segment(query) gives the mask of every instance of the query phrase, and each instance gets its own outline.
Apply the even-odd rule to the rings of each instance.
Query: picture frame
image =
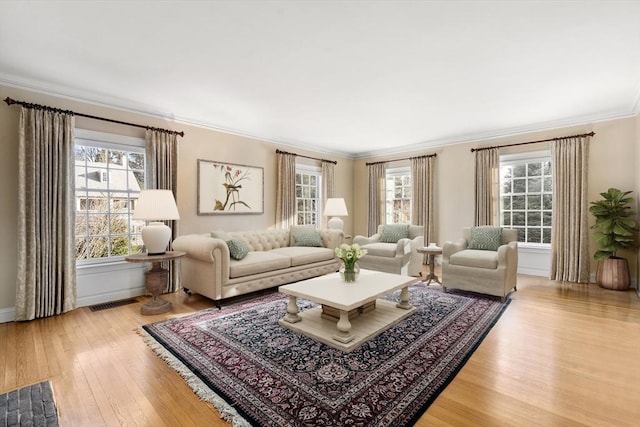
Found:
[[[198,159],[197,168],[198,179],[197,184],[197,205],[198,215],[227,215],[250,214],[262,214],[264,210],[264,168],[218,161]]]

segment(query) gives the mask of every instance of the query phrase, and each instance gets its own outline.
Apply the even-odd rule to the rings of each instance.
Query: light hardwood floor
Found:
[[[604,290],[595,285],[582,285],[554,282],[531,276],[520,276],[517,291],[502,317],[460,372],[421,418],[417,425],[560,426],[584,425],[611,426],[640,426],[640,300],[634,291],[622,292]],[[179,316],[214,305],[205,298],[179,293],[165,297],[173,302],[172,313],[143,317],[138,310],[147,297],[140,297],[140,303],[95,312],[82,308],[61,316],[29,322],[0,324],[0,393],[45,380],[52,380],[62,426],[116,426],[125,425],[156,426],[225,425],[213,407],[199,400],[181,378],[149,349],[135,331],[139,326],[170,316]]]

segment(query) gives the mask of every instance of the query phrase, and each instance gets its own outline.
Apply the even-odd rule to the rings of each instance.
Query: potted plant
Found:
[[[597,230],[592,234],[599,248],[594,255],[595,259],[599,261],[596,273],[596,281],[601,287],[617,290],[625,290],[629,288],[630,280],[627,259],[616,256],[619,250],[633,247],[635,243],[635,236],[637,225],[634,214],[629,205],[633,202],[633,198],[627,197],[632,191],[622,191],[616,188],[609,188],[607,192],[601,193],[602,199],[591,203],[589,210],[595,217],[595,223],[591,228]]]

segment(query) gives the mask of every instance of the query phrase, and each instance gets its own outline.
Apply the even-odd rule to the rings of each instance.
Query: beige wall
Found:
[[[300,154],[336,160],[336,195],[345,198],[350,215],[345,219],[345,234],[367,234],[368,187],[366,162],[423,154],[436,153],[435,169],[436,233],[435,241],[439,243],[458,238],[461,228],[473,223],[473,156],[469,148],[527,141],[591,131],[597,132],[590,146],[590,200],[597,198],[599,193],[612,186],[635,191],[637,197],[640,186],[640,173],[636,172],[640,157],[640,117],[616,120],[497,139],[472,142],[368,159],[352,160],[285,147],[273,143],[175,123],[152,117],[36,93],[0,85],[0,99],[7,97],[153,126],[185,131],[186,135],[180,141],[178,204],[181,215],[180,233],[205,232],[217,228],[232,230],[271,228],[275,226],[275,190],[276,170],[275,149],[279,148]],[[200,158],[264,167],[265,176],[265,213],[261,215],[198,216],[196,212],[196,161]],[[0,237],[0,257],[2,264],[0,271],[0,309],[13,307],[15,299],[16,263],[17,183],[18,179],[17,152],[17,132],[19,108],[0,102]],[[131,136],[143,137],[143,130],[77,117],[76,127]],[[632,253],[628,255],[632,273],[637,277],[638,258]],[[545,146],[541,144],[509,150],[523,150]]]
[[[589,200],[598,199],[600,193],[611,187],[634,191],[637,196],[640,180],[636,175],[636,165],[640,164],[640,154],[636,152],[636,147],[640,145],[640,139],[637,135],[639,117],[635,117],[531,133],[505,138],[496,138],[409,152],[402,155],[391,155],[357,160],[354,165],[354,183],[358,189],[366,189],[368,185],[366,162],[393,159],[415,155],[436,153],[434,193],[436,207],[435,220],[435,241],[441,244],[445,241],[459,239],[462,227],[473,225],[474,213],[474,156],[470,149],[476,147],[499,145],[539,140],[555,137],[589,132],[593,130],[597,134],[591,139],[589,159]],[[355,234],[367,234],[367,204],[368,196],[366,191],[355,191]],[[548,142],[530,145],[502,149],[500,154],[506,154],[548,148]],[[632,273],[636,271],[637,260],[633,252],[624,254],[629,260]],[[391,163],[390,167],[409,163],[405,161]],[[595,245],[591,241],[591,253],[595,252]],[[592,262],[592,271],[595,271],[595,262]],[[590,224],[594,221],[590,217]]]
[[[353,201],[353,160],[288,147],[264,141],[171,122],[157,118],[36,93],[0,85],[0,99],[12,98],[114,119],[158,127],[185,131],[185,138],[180,138],[178,178],[178,206],[181,216],[179,226],[181,234],[204,232],[219,228],[228,230],[263,229],[275,227],[276,148],[314,157],[336,160],[336,195],[345,198],[350,214]],[[215,160],[264,167],[264,215],[215,215],[197,216],[197,159]],[[16,250],[17,244],[16,225],[17,219],[18,149],[17,145],[18,133],[19,107],[0,102],[0,196],[2,201],[0,207],[0,257],[2,264],[0,271],[0,309],[14,307],[17,257]],[[142,129],[77,117],[75,127],[137,137],[145,137]],[[353,216],[345,217],[344,231],[348,234],[352,233]],[[303,160],[313,165],[313,161]]]

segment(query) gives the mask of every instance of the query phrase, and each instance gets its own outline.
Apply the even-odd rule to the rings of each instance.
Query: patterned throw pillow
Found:
[[[293,235],[294,241],[294,246],[317,247],[324,247],[321,237],[319,233],[314,232],[312,233],[302,233]]]
[[[471,228],[470,233],[471,238],[467,248],[470,249],[486,250],[497,251],[501,244],[502,227],[481,226]]]
[[[389,243],[397,243],[400,239],[404,238],[408,238],[409,234],[409,224],[389,224],[383,226],[380,242]]]
[[[229,249],[230,255],[233,259],[237,260],[241,260],[246,256],[249,251],[248,245],[243,241],[239,239],[231,239],[226,242]]]

